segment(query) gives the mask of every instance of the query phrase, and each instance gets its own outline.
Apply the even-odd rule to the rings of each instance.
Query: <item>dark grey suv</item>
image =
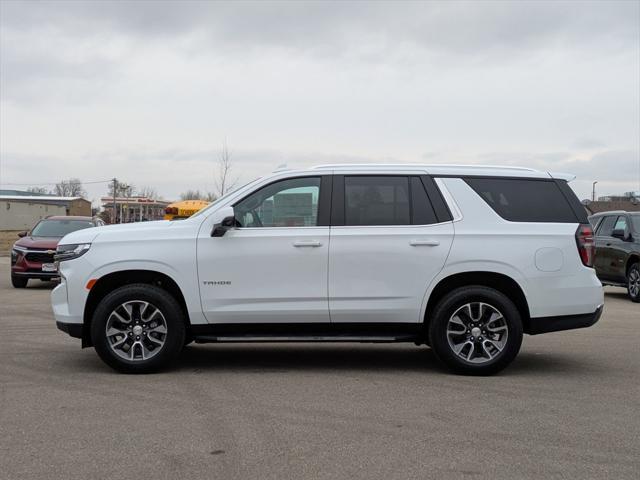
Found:
[[[640,302],[640,212],[610,211],[612,212],[602,212],[589,217],[591,223],[596,234],[596,252],[594,265],[598,277],[604,285],[622,286],[627,288],[629,296],[633,302]]]

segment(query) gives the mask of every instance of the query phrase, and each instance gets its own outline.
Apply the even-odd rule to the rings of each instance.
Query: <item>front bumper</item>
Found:
[[[527,333],[534,335],[545,333],[590,327],[596,323],[600,318],[602,314],[604,305],[599,305],[595,312],[586,314],[559,316],[531,318],[529,328]]]
[[[82,339],[84,332],[84,325],[75,323],[64,323],[56,320],[56,325],[58,329],[68,334],[69,336]]]

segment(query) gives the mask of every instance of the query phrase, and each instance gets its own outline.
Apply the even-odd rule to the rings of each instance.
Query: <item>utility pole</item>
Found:
[[[599,181],[594,181],[592,184],[592,201],[595,201],[595,186],[598,182]]]
[[[113,222],[111,223],[116,224],[117,212],[116,198],[117,194],[117,185],[118,183],[116,178],[112,178],[113,184]]]

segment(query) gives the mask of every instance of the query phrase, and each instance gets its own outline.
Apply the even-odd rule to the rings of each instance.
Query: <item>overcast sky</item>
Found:
[[[597,179],[599,195],[640,189],[640,1],[509,2],[505,1],[437,2],[242,2],[233,3],[152,1],[128,2],[21,2],[0,0],[0,188],[24,188],[9,183],[52,182],[75,175],[86,182],[117,178],[138,186],[151,186],[171,200],[187,189],[213,190],[214,161],[225,138],[232,152],[237,176],[242,182],[267,173],[285,162],[290,168],[337,162],[481,163],[527,166],[578,174],[573,186],[582,199],[590,196],[591,182]],[[85,185],[94,200],[106,193],[105,184]]]

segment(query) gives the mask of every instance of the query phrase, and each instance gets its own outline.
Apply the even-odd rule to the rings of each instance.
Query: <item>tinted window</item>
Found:
[[[575,223],[579,221],[565,196],[554,181],[519,179],[493,178],[466,178],[465,181],[504,219],[516,222],[536,222]]]
[[[411,224],[409,202],[409,177],[391,176],[387,177],[381,176],[346,176],[345,181],[345,224],[354,226],[363,225],[407,225]]]
[[[411,177],[411,184],[412,206],[412,223],[418,225],[424,225],[436,223],[438,221],[432,205],[422,182],[419,177]]]
[[[625,216],[619,216],[617,219],[613,229],[618,230],[627,231],[627,220]]]
[[[93,227],[92,221],[66,220],[43,220],[37,224],[31,232],[31,236],[40,237],[62,237],[71,232],[91,227]]]
[[[284,227],[317,226],[318,205],[321,177],[305,177],[283,180],[266,186],[242,200],[234,206],[234,214],[242,227]]]
[[[632,215],[631,218],[633,226],[633,230],[637,233],[640,233],[640,215]]]
[[[617,217],[613,216],[606,216],[601,222],[596,235],[603,236],[610,236],[613,230],[614,225]]]

